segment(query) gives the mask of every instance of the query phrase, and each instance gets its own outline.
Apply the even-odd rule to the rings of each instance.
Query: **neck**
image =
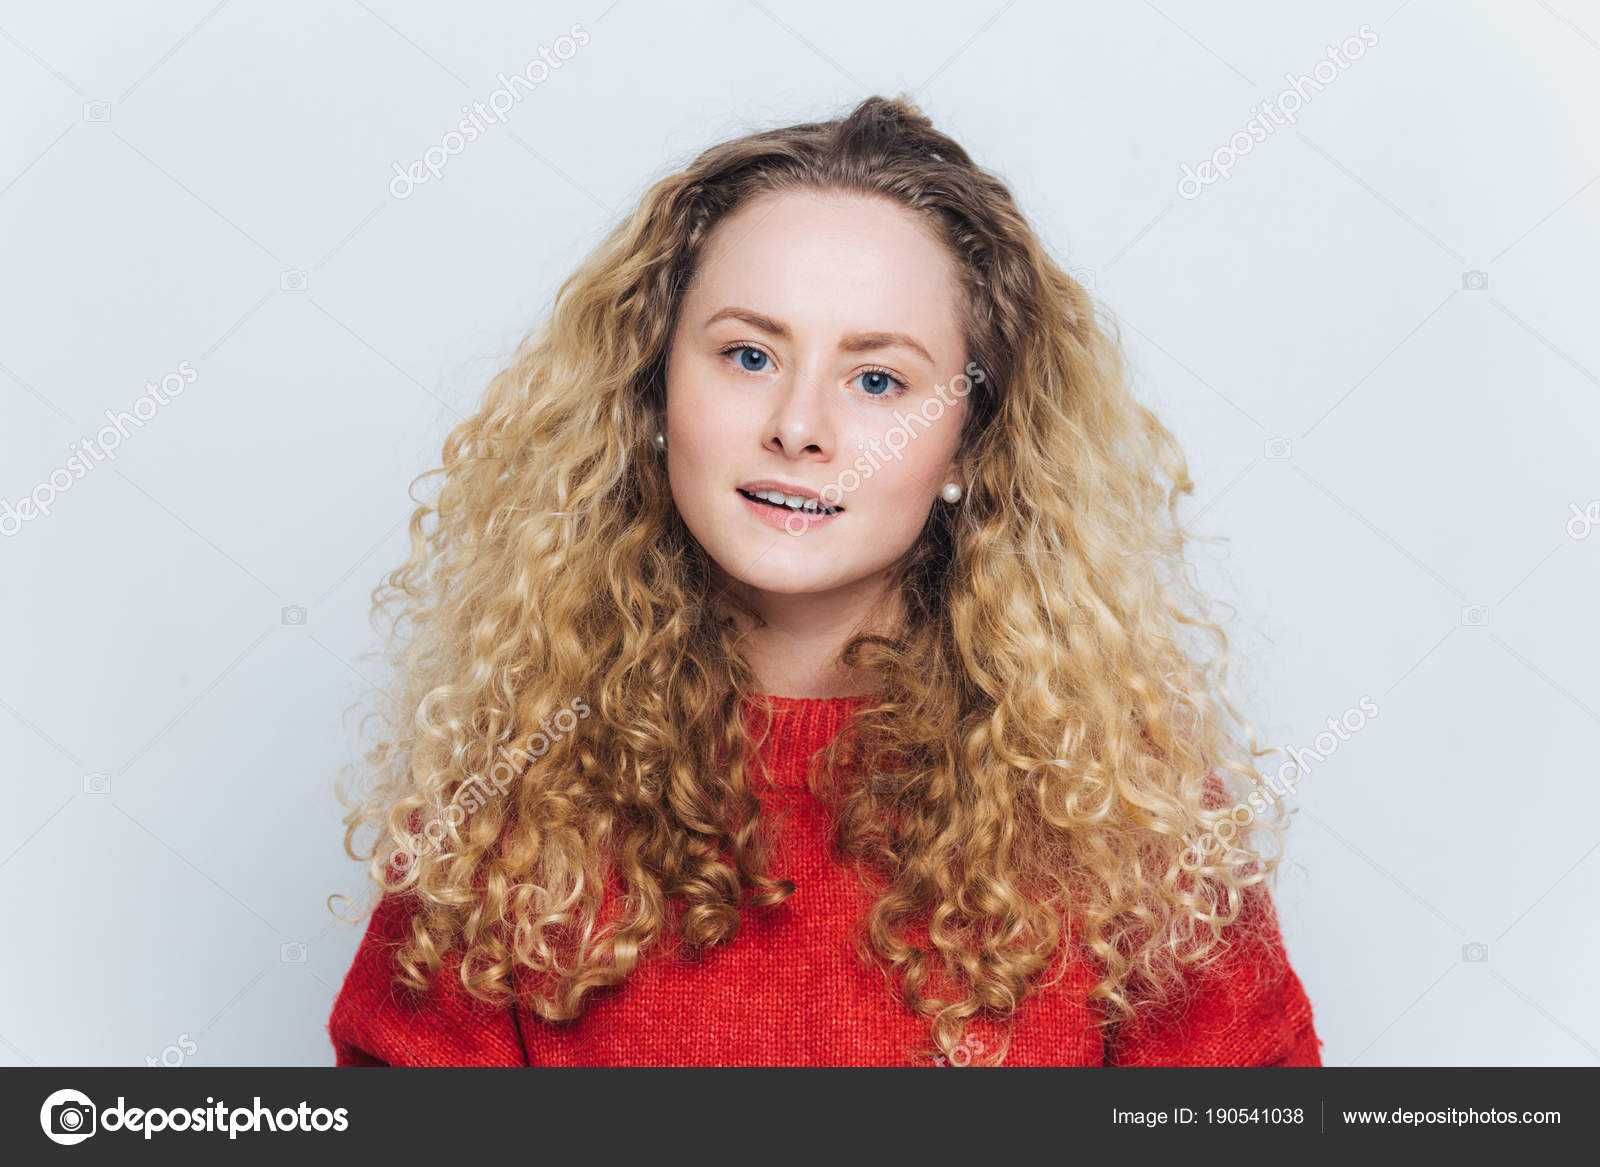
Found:
[[[742,613],[735,617],[744,631],[743,652],[763,694],[803,698],[830,698],[864,696],[877,690],[876,675],[864,669],[846,669],[839,658],[846,641],[860,632],[884,632],[893,627],[892,609],[898,609],[898,595],[888,585],[887,577],[870,577],[847,587],[818,593],[791,594],[767,592],[736,585],[737,593],[761,617],[762,624],[752,624]]]

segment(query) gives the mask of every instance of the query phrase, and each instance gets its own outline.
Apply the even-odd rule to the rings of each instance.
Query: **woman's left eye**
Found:
[[[862,386],[863,391],[868,397],[891,398],[898,397],[909,389],[908,384],[885,369],[873,368],[857,374],[853,381],[867,379]],[[757,373],[765,371],[770,358],[763,350],[744,344],[735,344],[719,350],[720,355],[729,356],[740,354],[737,358],[739,366],[745,372]]]
[[[874,397],[897,397],[908,389],[908,384],[883,369],[868,369],[857,375],[857,379],[871,378],[870,386],[863,384],[863,391]]]

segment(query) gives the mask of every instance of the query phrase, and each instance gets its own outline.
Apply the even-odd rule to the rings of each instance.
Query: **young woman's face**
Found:
[[[703,265],[681,304],[667,372],[667,465],[674,502],[692,534],[732,579],[758,591],[794,594],[876,586],[919,533],[948,482],[966,483],[953,461],[971,383],[961,377],[966,359],[953,259],[907,212],[887,200],[835,193],[788,193],[755,199],[719,224],[705,244]],[[766,484],[843,508],[831,518],[773,508],[743,495]]]

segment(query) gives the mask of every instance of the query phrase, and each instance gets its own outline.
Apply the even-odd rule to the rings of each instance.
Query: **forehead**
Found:
[[[918,216],[886,198],[849,193],[805,191],[765,195],[752,200],[721,221],[703,244],[698,278],[686,303],[686,317],[695,323],[731,303],[787,320],[797,327],[902,330],[921,335],[938,356],[959,330],[959,286],[954,258]]]

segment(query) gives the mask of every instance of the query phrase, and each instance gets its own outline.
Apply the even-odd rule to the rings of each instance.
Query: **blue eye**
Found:
[[[765,369],[765,362],[771,359],[761,350],[748,345],[735,345],[722,350],[723,355],[740,352],[739,362],[742,369],[751,372],[759,372]],[[758,359],[757,363],[750,363],[752,356]]]
[[[907,384],[882,369],[869,369],[858,375],[859,378],[871,378],[876,379],[869,384],[863,384],[863,389],[870,396],[897,396],[907,389]]]
[[[870,368],[859,373],[853,380],[872,379],[861,386],[863,393],[870,398],[881,399],[895,399],[909,391],[909,384],[883,368]],[[740,370],[751,373],[759,373],[767,370],[771,361],[770,355],[751,344],[736,343],[720,349],[718,354],[727,357],[737,353]]]

